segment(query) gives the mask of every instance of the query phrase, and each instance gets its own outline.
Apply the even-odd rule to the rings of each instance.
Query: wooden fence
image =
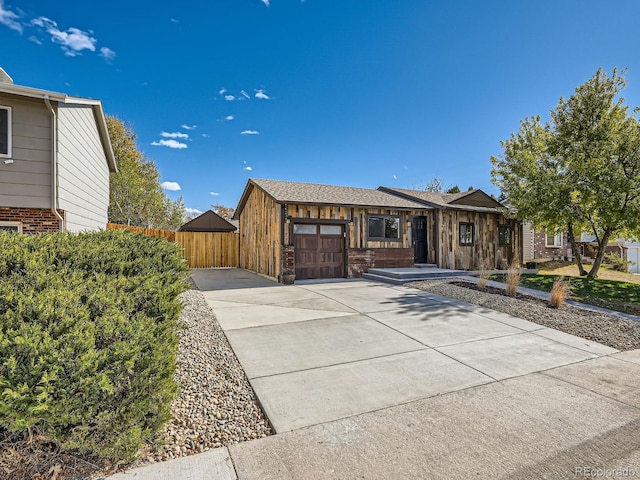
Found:
[[[187,261],[189,267],[194,268],[239,267],[239,237],[238,233],[214,232],[176,232],[165,230],[138,227],[108,223],[106,228],[111,230],[126,229],[151,236],[164,238],[179,245],[183,256]]]

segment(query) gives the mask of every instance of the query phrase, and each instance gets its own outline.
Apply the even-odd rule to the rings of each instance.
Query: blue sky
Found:
[[[235,206],[249,177],[255,177],[375,188],[380,185],[413,188],[423,186],[436,175],[447,185],[473,186],[495,194],[500,193],[490,180],[490,156],[501,153],[500,142],[519,128],[519,120],[536,113],[546,117],[561,96],[569,96],[601,66],[610,72],[613,67],[628,68],[625,98],[632,107],[640,104],[640,34],[637,27],[640,5],[637,0],[615,1],[459,1],[215,0],[208,2],[110,2],[0,0],[0,64],[18,84],[100,99],[106,111],[133,125],[141,150],[157,163],[166,186],[172,199],[182,195],[188,208],[204,211],[212,204]]]

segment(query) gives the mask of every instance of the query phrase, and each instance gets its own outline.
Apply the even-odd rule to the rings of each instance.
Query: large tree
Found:
[[[186,216],[186,209],[181,197],[175,201],[167,197],[160,184],[160,174],[155,163],[138,150],[135,134],[131,128],[118,119],[112,116],[107,116],[107,124],[112,145],[119,172],[110,175],[110,193],[109,222],[146,227],[175,229],[184,223]]]
[[[586,274],[575,244],[576,238],[583,232],[595,235],[598,245],[598,251],[592,268],[588,274],[591,279],[596,277],[609,241],[619,236],[634,235],[640,230],[640,123],[637,118],[637,109],[630,113],[619,94],[626,85],[623,74],[614,69],[610,77],[600,68],[591,79],[576,89],[575,93],[568,99],[561,98],[555,109],[551,111],[551,120],[543,124],[539,116],[528,118],[522,121],[519,131],[501,144],[504,151],[500,157],[492,157],[492,181],[499,186],[521,218],[537,227],[554,231],[567,230],[581,274]]]

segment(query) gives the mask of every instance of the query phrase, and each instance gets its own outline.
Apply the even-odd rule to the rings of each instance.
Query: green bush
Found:
[[[0,426],[16,431],[42,427],[65,448],[122,461],[130,460],[144,440],[150,437],[170,417],[170,404],[177,390],[173,380],[178,340],[178,318],[181,306],[176,296],[187,288],[186,277],[187,268],[179,253],[177,246],[164,240],[123,231],[74,234],[18,235],[0,232],[0,392]]]
[[[629,270],[629,265],[634,263],[629,261],[628,261],[623,258],[619,255],[615,253],[605,253],[604,257],[606,263],[610,264],[613,269],[617,271],[627,273]]]

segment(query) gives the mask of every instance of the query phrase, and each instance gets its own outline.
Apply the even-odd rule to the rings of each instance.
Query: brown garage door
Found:
[[[296,279],[335,278],[344,277],[344,234],[342,225],[334,225],[294,224],[294,234]]]

